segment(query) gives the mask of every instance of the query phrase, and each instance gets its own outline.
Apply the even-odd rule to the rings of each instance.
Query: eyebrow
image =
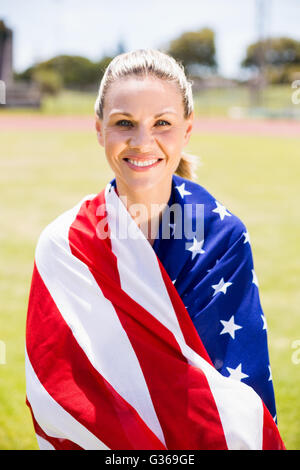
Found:
[[[131,114],[121,110],[117,110],[109,114],[109,117],[111,117],[115,115],[120,114],[125,115],[129,117],[134,117]],[[177,114],[176,112],[170,109],[166,109],[161,112],[155,115],[154,118],[157,118],[165,114]]]

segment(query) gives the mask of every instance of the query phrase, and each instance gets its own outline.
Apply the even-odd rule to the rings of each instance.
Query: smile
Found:
[[[137,159],[133,160],[135,159],[126,158],[125,161],[129,167],[130,167],[136,170],[141,170],[151,168],[157,165],[158,165],[161,160],[162,159],[154,159],[144,160],[142,161]]]

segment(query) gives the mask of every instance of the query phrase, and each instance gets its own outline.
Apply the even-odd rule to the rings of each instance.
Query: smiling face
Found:
[[[139,78],[132,76],[120,79],[110,86],[104,99],[103,119],[96,118],[96,126],[99,143],[104,147],[108,162],[115,175],[118,190],[124,194],[152,189],[159,191],[171,186],[172,176],[178,166],[183,148],[188,142],[192,128],[193,112],[188,119],[184,119],[184,109],[181,94],[176,84],[161,79],[150,77]]]

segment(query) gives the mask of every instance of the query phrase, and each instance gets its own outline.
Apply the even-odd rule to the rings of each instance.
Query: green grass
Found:
[[[240,107],[252,116],[255,111],[250,109],[253,104],[249,90],[246,86],[240,86],[233,88],[206,89],[194,94],[195,111],[198,116],[227,116],[231,107]],[[39,115],[72,115],[76,114],[85,115],[90,115],[93,113],[97,90],[93,92],[85,92],[66,90],[61,91],[58,96],[45,96],[40,109],[32,110],[30,114]],[[288,85],[272,85],[267,87],[262,94],[262,99],[260,106],[266,110],[266,112],[273,113],[279,110],[288,110],[294,113],[299,110],[291,101],[293,89]],[[29,114],[27,109],[5,109],[0,107],[0,113],[3,111],[10,114],[21,113]]]
[[[300,406],[299,402],[300,366],[292,363],[292,341],[300,339],[299,318],[300,293],[299,288],[299,248],[300,226],[299,214],[300,198],[299,188],[300,172],[300,139],[275,138],[246,136],[196,135],[192,137],[187,150],[200,156],[202,165],[198,168],[198,182],[207,188],[215,197],[243,220],[250,233],[256,273],[260,284],[261,302],[268,321],[270,355],[277,403],[279,428],[288,449],[300,449]],[[1,132],[0,177],[1,198],[0,265],[0,284],[1,312],[0,339],[6,343],[6,364],[0,364],[0,449],[37,449],[30,415],[25,403],[24,350],[24,338],[27,303],[36,241],[41,230],[55,217],[78,202],[84,195],[99,192],[113,176],[106,162],[103,151],[92,132],[69,132],[61,130],[37,132]]]
[[[270,117],[280,117],[280,113],[288,112],[296,114],[297,109],[291,100],[293,89],[287,85],[272,85],[265,88],[261,94],[261,100],[259,104],[253,101],[253,95],[246,86],[242,86],[225,89],[221,88],[217,89],[209,89],[201,91],[195,95],[195,110],[197,115],[202,116],[229,116],[231,108],[237,107],[242,109],[246,117],[262,117],[259,113],[264,113]],[[260,111],[258,107],[262,108]]]

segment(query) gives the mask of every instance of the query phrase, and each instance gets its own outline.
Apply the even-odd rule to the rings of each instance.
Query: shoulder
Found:
[[[65,249],[68,238],[68,235],[70,227],[80,210],[83,204],[92,200],[96,195],[87,195],[74,206],[68,210],[64,212],[54,219],[47,225],[44,228],[41,232],[38,238],[35,251],[35,259],[42,263],[46,258],[48,264],[51,260],[51,255]]]
[[[196,182],[174,175],[173,178],[173,186],[184,198],[184,203],[197,204],[202,204],[203,206],[204,230],[207,237],[213,236],[222,239],[222,240],[227,239],[228,244],[230,245],[239,239],[247,236],[247,229],[244,223],[239,216],[234,213],[221,201],[215,197],[205,188]]]

